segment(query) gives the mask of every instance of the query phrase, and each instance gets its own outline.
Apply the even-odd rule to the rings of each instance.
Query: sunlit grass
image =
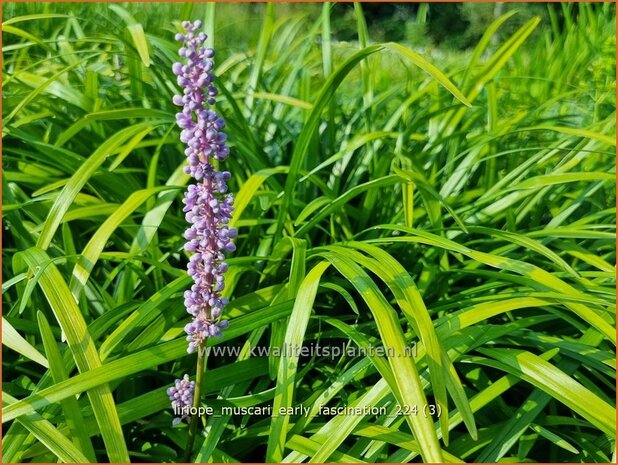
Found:
[[[3,4],[3,462],[107,461],[176,462],[187,441],[186,427],[172,427],[173,415],[165,391],[175,378],[195,371],[195,355],[187,355],[183,327],[188,320],[181,296],[191,280],[186,276],[181,195],[188,180],[171,98],[177,88],[170,68],[176,54],[175,21],[198,16],[210,21],[217,57],[218,111],[225,117],[232,154],[227,164],[236,198],[237,249],[228,262],[229,330],[212,344],[246,349],[233,356],[208,357],[203,401],[210,406],[273,406],[273,415],[208,417],[193,450],[196,462],[406,462],[410,461],[605,462],[615,459],[615,7],[612,3],[564,5],[564,28],[532,17],[499,41],[491,39],[515,18],[509,12],[495,21],[474,49],[464,53],[373,42],[357,5],[359,42],[339,43],[330,35],[331,5],[301,15],[278,5],[231,14],[229,5],[163,5],[157,13],[140,6]],[[385,346],[399,353],[415,345],[414,356],[251,357],[251,347],[279,347],[283,344]],[[319,406],[386,407],[383,415],[323,415]],[[278,408],[308,406],[309,414],[277,415]],[[236,38],[246,49],[225,43]]]

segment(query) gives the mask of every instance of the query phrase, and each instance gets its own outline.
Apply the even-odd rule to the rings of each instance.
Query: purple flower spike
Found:
[[[227,181],[231,176],[229,172],[217,170],[218,162],[224,161],[230,152],[226,144],[227,137],[223,130],[226,124],[209,106],[214,104],[217,91],[213,83],[214,51],[204,46],[206,35],[198,30],[202,23],[185,21],[181,24],[186,32],[175,35],[177,40],[183,43],[178,55],[186,58],[184,63],[174,63],[172,69],[179,85],[183,87],[183,94],[174,96],[173,103],[183,109],[176,116],[178,126],[182,129],[180,138],[186,145],[185,154],[189,164],[184,170],[198,182],[188,186],[183,200],[185,217],[190,224],[184,235],[187,241],[184,249],[192,254],[187,267],[188,273],[194,280],[193,287],[185,292],[185,305],[193,320],[185,326],[189,354],[205,344],[208,337],[221,336],[221,331],[228,326],[228,321],[219,319],[227,300],[220,295],[225,285],[224,274],[227,269],[224,253],[236,250],[232,240],[237,234],[236,230],[227,226],[233,212],[233,196],[228,193]]]
[[[176,416],[173,421],[174,426],[175,425],[186,419],[190,416],[190,409],[192,405],[195,386],[195,382],[189,380],[189,377],[186,373],[182,379],[176,379],[175,384],[166,391],[172,404],[172,407]]]

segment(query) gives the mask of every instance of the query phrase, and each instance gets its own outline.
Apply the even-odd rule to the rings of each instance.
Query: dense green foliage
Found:
[[[232,154],[226,165],[236,197],[237,251],[229,258],[228,287],[230,328],[210,345],[239,349],[207,360],[204,403],[220,413],[223,406],[273,407],[273,414],[204,416],[192,457],[199,462],[289,462],[528,461],[607,462],[615,459],[615,4],[578,4],[520,21],[512,11],[493,20],[473,48],[466,52],[418,51],[403,43],[374,44],[360,5],[353,6],[358,40],[338,43],[331,33],[339,18],[330,4],[305,13],[285,5],[239,8],[234,5],[46,4],[3,5],[3,358],[3,462],[177,461],[187,441],[186,424],[174,428],[166,388],[185,373],[195,376],[195,354],[187,355],[183,327],[188,320],[181,295],[188,286],[181,195],[188,181],[171,99],[177,87],[170,66],[176,59],[177,20],[201,17],[217,51],[218,111],[225,117]],[[371,351],[341,356],[251,353],[251,349],[303,343],[308,346],[386,347],[389,357]],[[384,413],[361,415],[330,414],[319,407],[385,407]],[[278,409],[301,405],[309,412],[277,415]],[[246,48],[225,41],[236,37]]]

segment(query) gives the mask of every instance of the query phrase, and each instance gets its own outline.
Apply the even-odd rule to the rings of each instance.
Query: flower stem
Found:
[[[203,375],[205,370],[205,352],[201,346],[198,349],[198,355],[196,373],[195,387],[193,401],[193,408],[195,412],[199,411],[201,399],[201,392]],[[184,456],[183,463],[190,463],[198,424],[199,420],[199,416],[196,414],[191,416],[187,444]]]

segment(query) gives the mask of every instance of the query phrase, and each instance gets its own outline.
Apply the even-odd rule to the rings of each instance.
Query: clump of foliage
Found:
[[[251,17],[253,5],[235,15],[221,14],[222,4],[144,5],[3,4],[3,461],[8,462],[175,462],[187,442],[187,424],[174,425],[166,389],[186,373],[194,373],[196,354],[186,354],[184,292],[189,286],[182,194],[189,180],[171,98],[177,89],[171,67],[177,55],[175,18],[202,18],[217,49],[218,110],[224,118],[232,155],[226,162],[236,210],[229,226],[239,232],[226,276],[228,330],[208,344],[228,350],[207,357],[202,403],[219,413],[203,417],[192,455],[196,462],[342,462],[477,461],[608,462],[615,459],[615,4],[564,7],[561,20],[525,19],[508,34],[500,35],[518,16],[510,11],[491,22],[470,53],[422,55],[399,43],[374,44],[361,5],[353,6],[358,38],[346,44],[333,40],[329,3],[317,17],[270,4]],[[354,353],[336,357],[255,352],[287,344],[394,349],[388,356]],[[218,45],[219,34],[247,16],[255,26],[246,30],[251,48],[235,51]],[[385,407],[384,413],[365,415],[326,414],[320,407]],[[220,414],[229,407],[253,408],[254,414]],[[308,411],[279,415],[279,409],[308,407]],[[413,357],[397,356],[413,345]]]

